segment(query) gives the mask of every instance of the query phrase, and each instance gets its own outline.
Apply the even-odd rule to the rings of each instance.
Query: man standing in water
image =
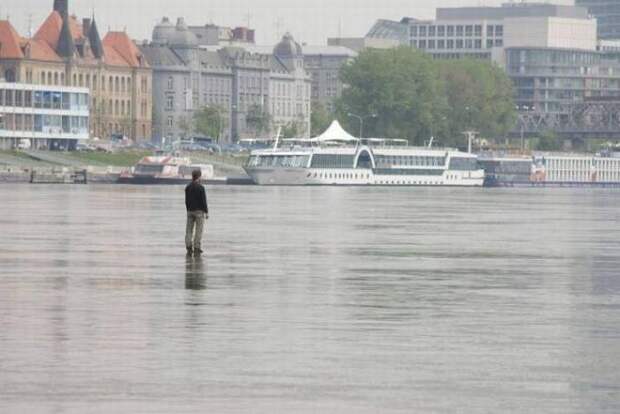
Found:
[[[207,204],[206,191],[204,187],[200,182],[201,175],[201,171],[197,169],[192,172],[192,181],[185,189],[185,201],[187,212],[187,221],[185,242],[188,255],[194,254],[199,255],[203,252],[201,248],[201,244],[203,232],[204,222],[208,217],[208,208]]]

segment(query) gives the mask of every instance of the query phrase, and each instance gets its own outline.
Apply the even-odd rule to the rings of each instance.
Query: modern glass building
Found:
[[[515,101],[519,106],[536,109],[541,112],[548,113],[567,113],[573,104],[590,99],[611,98],[620,99],[620,64],[614,59],[608,59],[601,53],[594,51],[582,51],[566,49],[532,48],[508,48],[506,52],[506,71],[513,81],[516,94]]]
[[[597,18],[598,24],[598,34],[600,39],[620,39],[620,2],[617,0],[576,0],[576,5],[580,6],[587,7],[591,15]]]
[[[18,148],[20,145],[38,149],[69,150],[75,149],[78,141],[89,138],[89,89],[83,88],[0,82],[0,148],[5,149]]]

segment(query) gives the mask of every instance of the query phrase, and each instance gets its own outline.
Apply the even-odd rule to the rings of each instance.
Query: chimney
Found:
[[[84,18],[82,24],[83,22],[82,28],[83,36],[86,37],[87,37],[90,30],[91,23],[91,19],[89,18]]]
[[[54,0],[54,11],[56,11],[64,18],[68,17],[68,0]]]

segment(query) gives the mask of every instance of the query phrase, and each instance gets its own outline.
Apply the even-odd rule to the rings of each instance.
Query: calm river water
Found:
[[[0,188],[0,413],[243,413],[373,413],[450,412],[620,413],[620,191],[614,190],[574,189],[447,189],[210,187],[210,217],[205,258],[187,260],[183,243],[185,219],[182,187],[65,186],[5,185]]]

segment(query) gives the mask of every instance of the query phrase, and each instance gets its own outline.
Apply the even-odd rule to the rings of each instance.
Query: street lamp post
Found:
[[[370,114],[363,116],[348,112],[350,113],[346,114],[350,117],[354,117],[360,121],[360,131],[359,136],[360,140],[362,139],[363,135],[363,127],[364,119],[369,118],[375,118],[378,116],[375,114]]]
[[[525,105],[521,106],[517,106],[517,109],[520,113],[522,110],[525,111],[525,115],[521,114],[519,115],[520,121],[520,133],[521,147],[521,151],[525,151],[525,139],[524,135],[525,131],[525,126],[526,118],[528,114],[530,109],[534,110],[534,107],[530,108],[529,106]]]

